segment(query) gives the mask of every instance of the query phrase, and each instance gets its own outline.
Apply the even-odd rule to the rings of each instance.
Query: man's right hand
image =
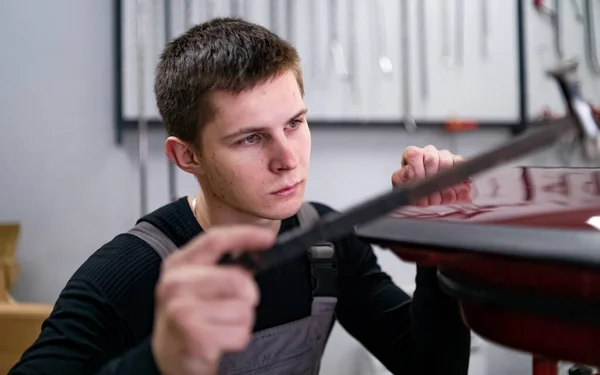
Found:
[[[240,267],[215,265],[221,256],[228,252],[255,251],[269,248],[275,242],[272,232],[252,226],[235,226],[210,229],[192,241],[183,248],[164,260],[156,291],[156,311],[151,345],[156,364],[163,375],[210,374],[216,373],[220,357],[224,352],[243,350],[249,343],[254,323],[254,310],[259,300],[258,288],[251,274]]]

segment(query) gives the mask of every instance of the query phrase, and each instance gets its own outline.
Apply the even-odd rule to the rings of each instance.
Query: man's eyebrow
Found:
[[[263,132],[269,129],[266,127],[259,127],[253,126],[255,127],[249,127],[243,128],[233,133],[223,136],[222,140],[226,141],[247,134]],[[304,108],[299,111],[287,121],[287,123],[291,122],[303,115],[307,114],[307,108]]]
[[[303,108],[297,113],[289,119],[287,123],[294,121],[296,119],[301,116],[306,114],[308,110],[306,109],[308,108]]]

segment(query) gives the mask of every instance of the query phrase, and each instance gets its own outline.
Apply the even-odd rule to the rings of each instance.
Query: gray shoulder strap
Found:
[[[304,202],[301,207],[297,215],[301,227],[309,225],[315,222],[319,219],[319,215],[317,211],[312,204],[308,203],[309,202]]]
[[[150,245],[159,255],[163,260],[178,248],[162,231],[150,223],[142,221],[127,232],[141,239]],[[310,225],[319,219],[319,214],[312,204],[304,201],[297,215],[301,226]],[[334,254],[334,250],[332,246],[324,246],[320,244],[311,247],[311,258],[324,260],[333,258]]]
[[[177,246],[172,242],[168,236],[155,226],[150,223],[142,221],[137,224],[127,232],[141,239],[150,245],[158,254],[163,259],[164,259],[176,250]]]
[[[301,207],[297,215],[301,228],[310,225],[320,219],[320,215],[313,205],[307,202],[304,202]],[[322,243],[313,245],[310,249],[310,253],[311,259],[320,260],[331,260],[334,256],[334,248],[332,243]]]

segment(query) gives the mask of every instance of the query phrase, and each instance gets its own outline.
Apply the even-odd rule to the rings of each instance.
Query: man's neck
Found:
[[[226,225],[239,225],[244,224],[251,225],[255,225],[267,228],[271,228],[276,235],[281,227],[281,220],[273,220],[261,218],[247,213],[242,212],[219,201],[213,201],[206,198],[201,191],[197,195],[188,197],[188,201],[196,219],[201,227],[205,230],[209,228],[217,225],[221,226]]]

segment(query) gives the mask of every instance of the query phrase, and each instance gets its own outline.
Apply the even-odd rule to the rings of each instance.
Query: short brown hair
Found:
[[[154,88],[158,108],[169,135],[178,137],[184,141],[196,144],[200,130],[212,117],[215,111],[210,102],[210,94],[216,90],[237,93],[250,89],[259,84],[290,70],[295,74],[302,96],[304,91],[299,54],[293,46],[266,28],[237,18],[216,18],[193,27],[183,34],[169,43],[161,55],[157,65]]]

